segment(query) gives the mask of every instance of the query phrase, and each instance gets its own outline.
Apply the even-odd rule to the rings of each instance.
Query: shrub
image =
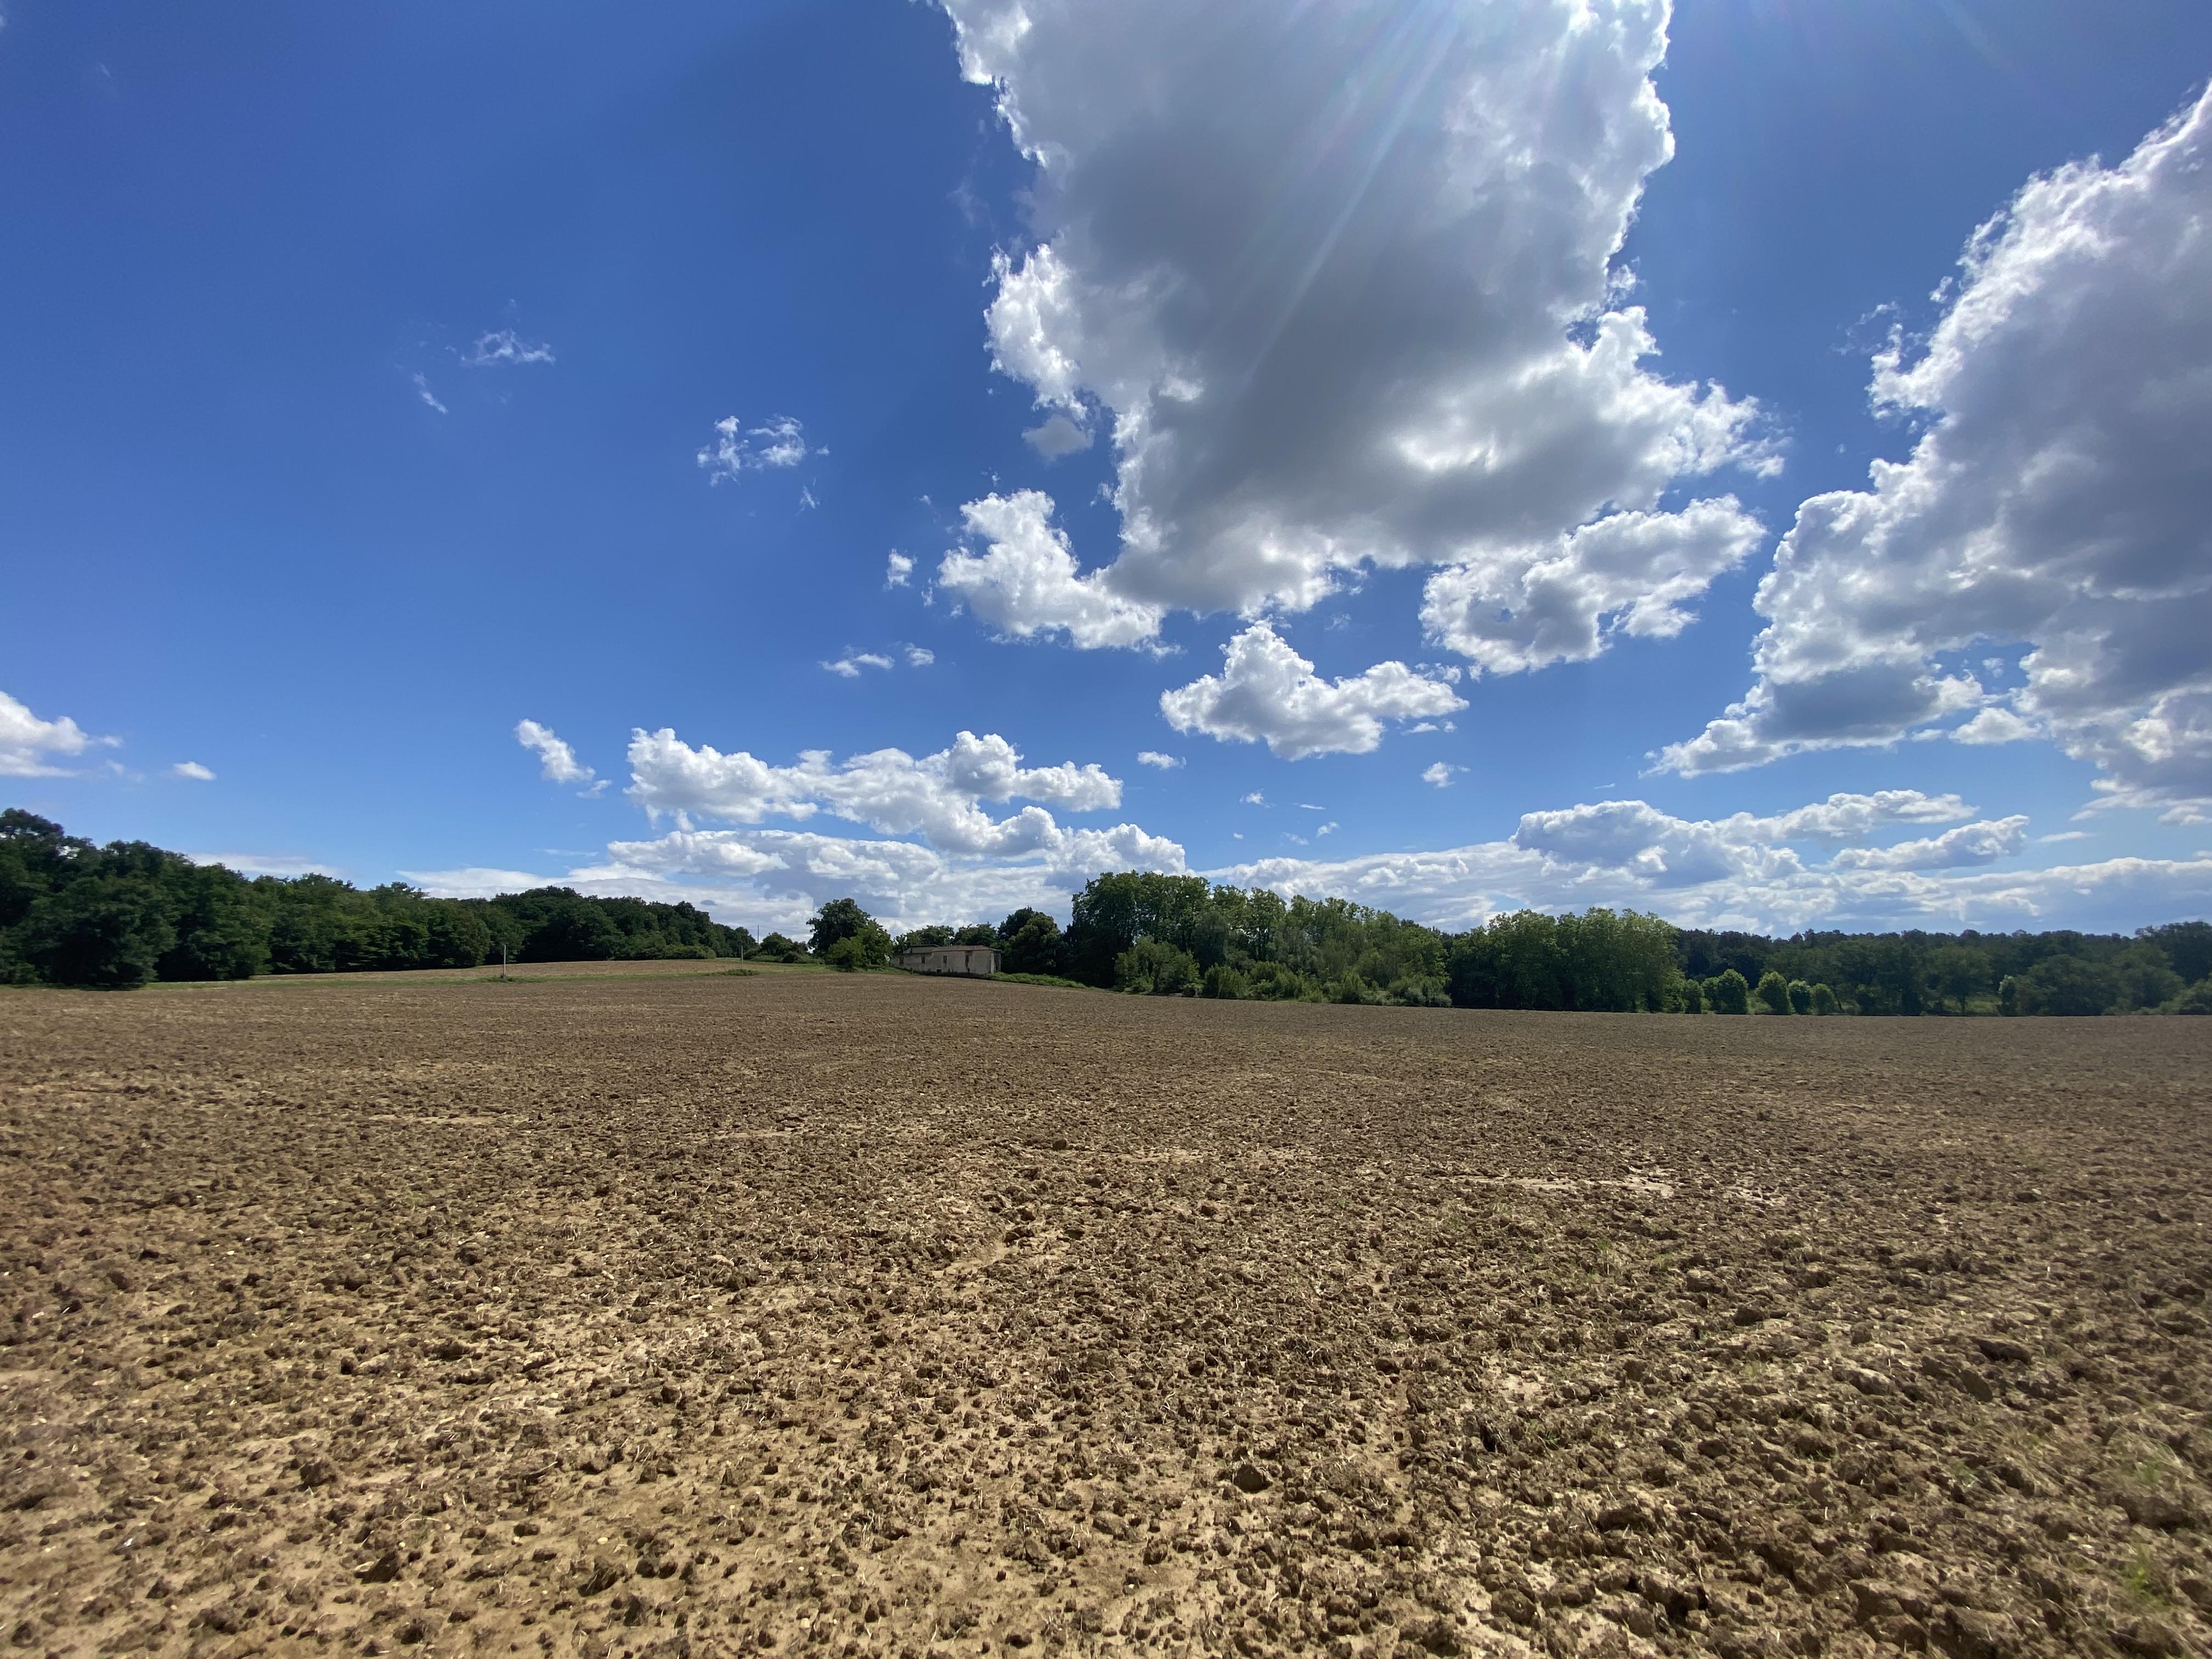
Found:
[[[1706,981],[1705,987],[1706,997],[1716,1012],[1724,1014],[1745,1014],[1748,1012],[1749,985],[1742,975],[1732,968]]]
[[[1132,994],[1188,994],[1198,989],[1200,978],[1196,961],[1189,953],[1152,939],[1142,938],[1115,959],[1115,989]]]
[[[1449,1007],[1452,1006],[1447,984],[1443,979],[1401,975],[1390,981],[1384,993],[1384,1000],[1397,1006],[1429,1007]]]
[[[1678,1011],[1686,1014],[1702,1014],[1705,1011],[1705,1000],[1702,986],[1697,980],[1686,976],[1680,982],[1677,994]]]
[[[1355,971],[1343,975],[1328,988],[1328,999],[1331,1002],[1351,1005],[1378,1005],[1386,1000],[1383,992]]]
[[[886,931],[871,921],[860,931],[836,939],[823,954],[823,959],[840,972],[854,972],[882,969],[889,961],[891,942]]]
[[[1756,995],[1766,1012],[1775,1014],[1789,1014],[1793,1012],[1787,981],[1779,971],[1770,969],[1762,975],[1757,986]]]
[[[1206,970],[1200,994],[1202,997],[1222,1000],[1246,1000],[1252,994],[1249,982],[1243,973],[1225,963],[1218,963]]]
[[[1838,1000],[1832,988],[1824,982],[1812,985],[1810,992],[1810,1012],[1816,1015],[1832,1015],[1838,1012]]]
[[[2172,1012],[2187,1015],[2212,1015],[2212,976],[2208,976],[2180,993],[2169,1006]]]
[[[759,943],[757,959],[784,963],[799,963],[806,960],[806,953],[803,946],[779,932],[773,932]]]
[[[1790,1008],[1795,1014],[1803,1015],[1812,1012],[1812,988],[1803,980],[1790,981],[1786,989]]]

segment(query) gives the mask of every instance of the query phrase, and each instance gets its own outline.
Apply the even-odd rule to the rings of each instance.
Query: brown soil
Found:
[[[119,995],[0,994],[0,1638],[22,1653],[990,1653],[1136,1650],[1304,1653],[2177,1654],[2212,1651],[2207,1284],[2212,1282],[2212,1020],[1910,1021],[1587,1017],[1208,1004],[895,976],[544,976],[532,982],[298,982]]]

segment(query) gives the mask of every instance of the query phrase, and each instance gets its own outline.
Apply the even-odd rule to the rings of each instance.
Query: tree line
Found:
[[[237,980],[267,974],[476,967],[506,957],[518,963],[673,957],[714,958],[804,951],[781,934],[757,943],[745,929],[722,926],[693,905],[587,896],[553,886],[483,900],[437,899],[398,882],[365,890],[324,875],[252,878],[135,841],[96,846],[35,815],[12,808],[0,813],[0,981],[127,989],[155,981]]]
[[[1149,872],[1102,873],[1076,894],[1068,927],[1030,907],[992,923],[923,927],[896,938],[849,896],[823,903],[802,940],[720,925],[694,905],[584,896],[561,886],[472,900],[437,899],[398,882],[365,890],[326,876],[249,877],[135,841],[98,847],[28,811],[0,811],[0,982],[127,988],[155,981],[228,980],[275,974],[480,966],[505,957],[516,963],[687,957],[813,961],[856,972],[886,967],[898,951],[954,943],[996,946],[1005,972],[1135,994],[1433,1006],[1730,1014],[2068,1015],[2148,1012],[2212,1013],[2212,925],[2192,920],[2122,934],[1808,932],[1781,939],[1687,928],[1636,911],[1516,912],[1451,933],[1338,898],[1313,899]]]
[[[884,952],[938,944],[996,945],[1006,971],[1132,993],[1245,999],[1545,1010],[1784,1015],[2071,1015],[2143,1012],[2212,1013],[2212,925],[2198,920],[2142,929],[2132,936],[2046,933],[1802,933],[1786,939],[1676,927],[1656,915],[1596,908],[1576,915],[1519,910],[1466,932],[1447,933],[1338,898],[1313,899],[1208,883],[1205,878],[1130,872],[1097,876],[1076,894],[1067,928],[1036,909],[1018,910],[1000,924],[928,927],[886,942]]]

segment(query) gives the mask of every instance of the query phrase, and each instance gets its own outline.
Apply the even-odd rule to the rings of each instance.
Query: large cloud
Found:
[[[1498,672],[1597,652],[1610,631],[1671,633],[1712,575],[1742,556],[1753,528],[1729,499],[1653,515],[1670,486],[1732,463],[1769,467],[1750,404],[1650,371],[1656,345],[1614,262],[1647,175],[1672,153],[1667,112],[1648,78],[1666,49],[1664,0],[1326,0],[1288,8],[1273,1],[946,0],[968,76],[993,85],[1015,140],[1039,167],[1031,247],[1000,263],[988,323],[996,364],[1078,433],[1110,428],[1123,543],[1110,566],[1082,574],[1061,543],[988,531],[989,554],[950,556],[944,579],[1006,634],[1060,629],[1078,646],[1149,639],[1165,611],[1306,607],[1359,566],[1464,566],[1431,592],[1437,636]]]
[[[1443,926],[1468,926],[1522,905],[1558,909],[1601,904],[1654,910],[1679,923],[1785,933],[1806,927],[1867,928],[2053,926],[2127,927],[2212,911],[2212,853],[2178,860],[2120,859],[2038,869],[1987,869],[2023,849],[2025,817],[1968,823],[1935,837],[1833,851],[1836,841],[1865,839],[1885,829],[1972,816],[1959,798],[1895,791],[1844,796],[1776,815],[1686,821],[1640,801],[1599,803],[1527,814],[1510,841],[1330,861],[1275,858],[1210,872],[1218,878],[1312,895],[1335,894]]]
[[[69,776],[70,769],[53,764],[55,757],[72,758],[82,756],[91,747],[116,745],[118,738],[90,736],[66,715],[49,720],[37,717],[27,706],[4,692],[0,692],[0,776]]]
[[[1952,732],[1964,742],[2008,741],[2038,733],[2103,769],[2099,787],[2115,800],[2195,817],[2212,799],[2212,473],[2204,459],[2212,422],[2212,93],[2114,167],[2087,161],[2035,179],[1973,239],[1948,307],[1916,359],[1893,349],[1876,361],[1875,402],[1930,423],[1904,463],[1876,462],[1869,489],[1807,500],[1757,597],[1768,625],[1757,643],[1752,690],[1696,738],[1663,751],[1661,764],[1683,773],[1729,769],[1808,749],[1887,742],[1963,711],[1979,711]],[[2027,647],[2014,684],[2008,660]]]
[[[951,747],[919,759],[895,747],[861,754],[836,764],[827,751],[805,751],[792,767],[773,766],[742,751],[726,755],[709,746],[693,747],[666,728],[657,732],[633,732],[629,754],[634,780],[627,793],[655,817],[672,813],[684,829],[694,816],[751,823],[773,815],[805,819],[820,810],[888,835],[915,835],[940,852],[960,855],[1055,855],[1070,836],[1042,805],[1027,806],[995,821],[977,803],[1019,798],[1083,813],[1119,806],[1122,785],[1094,763],[1024,769],[1018,753],[1003,737],[960,732]]]
[[[474,868],[404,872],[435,896],[483,896],[554,883],[587,893],[692,902],[731,923],[803,933],[806,917],[831,898],[850,896],[895,931],[945,921],[998,920],[1024,905],[1067,915],[1073,892],[1100,871],[1138,868],[1182,874],[1188,868],[1181,846],[1125,823],[1109,830],[1059,829],[1022,854],[952,855],[913,841],[850,837],[780,830],[678,830],[651,839],[611,842],[602,861],[556,875]]]
[[[1225,647],[1224,670],[1163,694],[1159,703],[1165,717],[1177,731],[1198,731],[1222,739],[1264,740],[1273,753],[1288,760],[1334,752],[1365,753],[1380,743],[1385,721],[1443,714],[1466,707],[1465,700],[1442,680],[1424,677],[1395,660],[1377,665],[1354,677],[1327,681],[1264,621],[1237,635]]]
[[[987,544],[982,555],[950,551],[940,565],[937,581],[1004,635],[1018,639],[1056,632],[1078,647],[1087,648],[1139,644],[1156,635],[1164,612],[1158,605],[1131,600],[1114,591],[1103,572],[1081,574],[1063,532],[1052,523],[1053,502],[1041,492],[1026,489],[1005,497],[993,495],[962,508],[969,533]]]
[[[2212,912],[2212,852],[2182,860],[2120,859],[2045,868],[2001,868],[2027,848],[2025,817],[1983,819],[1960,797],[1906,789],[1842,794],[1784,811],[1691,821],[1636,799],[1527,813],[1510,840],[1332,860],[1279,857],[1205,872],[1214,879],[1351,899],[1449,928],[1477,924],[1507,908],[1625,906],[1656,911],[1680,923],[1785,933],[1805,927],[2128,927]],[[665,834],[610,842],[603,860],[552,876],[488,868],[405,872],[434,893],[478,895],[556,882],[587,892],[688,900],[760,931],[794,931],[825,900],[849,895],[894,927],[1000,917],[1026,904],[1066,916],[1073,893],[1097,872],[1133,868],[1188,873],[1184,848],[1129,823],[1099,830],[1062,825],[1034,805],[994,823],[975,803],[1025,795],[1106,805],[1119,786],[1094,767],[1026,768],[1003,738],[969,735],[921,761],[890,749],[836,764],[818,752],[787,769],[641,732],[632,739],[633,795],[678,823]],[[763,816],[806,817],[817,811],[866,824],[879,838],[760,826]],[[738,828],[699,829],[693,814],[737,821]],[[1942,834],[1883,841],[1904,830],[1941,825]]]

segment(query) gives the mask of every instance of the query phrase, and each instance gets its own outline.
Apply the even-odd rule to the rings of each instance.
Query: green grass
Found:
[[[1088,986],[1071,979],[1054,975],[1017,973],[1000,973],[994,976],[996,981],[1027,985],[1033,985],[1062,988],[1087,989],[1100,988]]]

